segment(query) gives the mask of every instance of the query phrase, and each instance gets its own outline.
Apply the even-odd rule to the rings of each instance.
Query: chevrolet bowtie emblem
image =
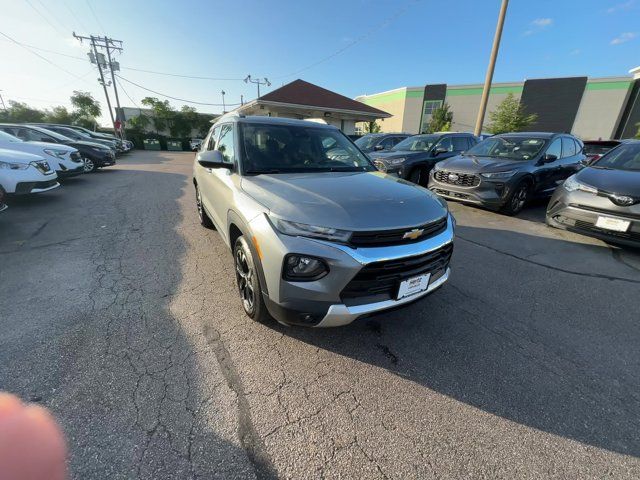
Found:
[[[421,229],[412,229],[411,231],[405,232],[402,238],[405,239],[409,239],[414,240],[421,236],[425,230]]]

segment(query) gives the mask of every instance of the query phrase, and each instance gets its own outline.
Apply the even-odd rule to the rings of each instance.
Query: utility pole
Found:
[[[111,61],[110,48],[116,50],[122,51],[121,40],[114,40],[107,37],[103,37],[90,35],[89,37],[77,35],[73,32],[74,38],[78,39],[81,43],[85,40],[90,42],[92,50],[89,54],[90,60],[98,66],[100,77],[98,81],[103,87],[111,121],[115,136],[118,137],[118,132],[116,126],[110,99],[108,93],[107,87],[113,83],[116,96],[116,100],[119,108],[119,100],[117,92],[115,88],[115,79],[113,69],[113,62]],[[113,82],[106,83],[103,68],[107,68],[107,64],[104,60],[104,55],[98,53],[97,47],[106,49],[108,57],[108,65],[111,71]],[[118,42],[121,46],[116,46],[114,42]]]
[[[226,113],[225,98],[224,99],[225,93],[225,92],[223,89],[221,92],[222,96],[223,110],[223,114]]]
[[[476,136],[481,134],[487,106],[494,70],[499,48],[505,18],[509,0],[502,0],[502,3],[496,28],[489,64],[486,75],[481,101],[474,132]]]
[[[1,93],[0,94],[0,102],[2,105],[3,110],[7,110]],[[0,91],[1,92],[1,89]]]
[[[266,77],[262,80],[258,79],[252,79],[251,75],[248,75],[244,80],[245,83],[253,83],[257,85],[257,87],[258,99],[260,96],[260,85],[272,86],[270,82]]]
[[[111,74],[112,79],[112,83],[114,90],[117,110],[116,111],[116,119],[119,120],[118,116],[118,112],[122,112],[119,100],[119,98],[115,76],[115,71],[119,71],[119,62],[113,62],[111,56],[111,49],[122,51],[122,41],[118,40],[115,40],[105,37],[105,46],[107,53],[108,63]],[[121,128],[120,133],[121,138],[125,140],[124,128]],[[119,46],[115,46],[115,42],[119,42]],[[121,126],[122,125],[123,118],[120,122]]]
[[[240,96],[241,98],[240,97],[241,103],[240,101],[241,106],[244,105],[244,101],[242,93]]]

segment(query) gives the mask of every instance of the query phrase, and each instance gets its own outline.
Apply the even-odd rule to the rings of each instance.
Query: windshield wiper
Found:
[[[250,175],[270,174],[274,174],[281,173],[281,171],[277,169],[268,169],[264,170],[248,170],[244,172],[245,174]]]

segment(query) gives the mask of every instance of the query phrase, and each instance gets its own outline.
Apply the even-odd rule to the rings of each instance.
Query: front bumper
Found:
[[[480,177],[480,182],[477,186],[467,187],[441,182],[435,179],[432,171],[430,177],[428,187],[431,191],[444,198],[465,203],[478,205],[492,209],[499,210],[505,205],[512,186],[517,184],[517,179],[511,178],[504,181],[498,181],[488,180]]]
[[[55,177],[54,179],[42,181],[20,182],[16,184],[15,191],[15,195],[25,194],[40,193],[55,189],[59,187],[60,185]]]
[[[259,245],[263,274],[263,296],[268,309],[272,316],[282,323],[318,327],[330,327],[347,325],[359,317],[402,306],[424,297],[445,283],[451,274],[448,265],[454,234],[454,219],[449,215],[446,228],[440,233],[417,243],[382,247],[356,248],[321,240],[283,235],[275,231],[263,214],[250,222],[255,240]],[[425,265],[424,272],[409,271],[401,280],[425,273],[433,273],[427,289],[400,299],[386,291],[382,293],[368,293],[364,296],[355,298],[346,294],[356,276],[368,266],[385,262],[396,262],[409,261],[431,255],[438,260]],[[319,280],[308,282],[293,282],[282,279],[282,268],[284,257],[290,253],[321,257],[329,266],[329,273]],[[448,256],[439,256],[439,252],[446,252]]]
[[[594,199],[592,194],[581,192],[566,192],[563,188],[559,188],[551,199],[546,215],[547,224],[553,227],[570,231],[592,237],[608,242],[635,247],[640,247],[640,204],[632,207],[615,207],[612,203],[610,208],[607,204],[608,200],[600,202],[599,199]],[[605,229],[596,226],[599,217],[605,217],[630,222],[627,230],[622,232]]]
[[[82,164],[79,166],[74,166],[74,168],[71,168],[56,170],[56,172],[59,178],[68,178],[80,175],[84,173],[84,167]]]

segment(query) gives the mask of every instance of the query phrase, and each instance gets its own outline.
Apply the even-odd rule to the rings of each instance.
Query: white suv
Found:
[[[9,194],[24,194],[44,192],[59,187],[57,174],[43,157],[11,150],[4,149],[0,149],[0,196],[2,196],[2,192]]]
[[[50,165],[60,177],[70,177],[84,173],[84,164],[81,157],[76,149],[65,145],[43,142],[26,142],[14,136],[0,130],[0,149],[6,149],[18,151],[44,157]]]

